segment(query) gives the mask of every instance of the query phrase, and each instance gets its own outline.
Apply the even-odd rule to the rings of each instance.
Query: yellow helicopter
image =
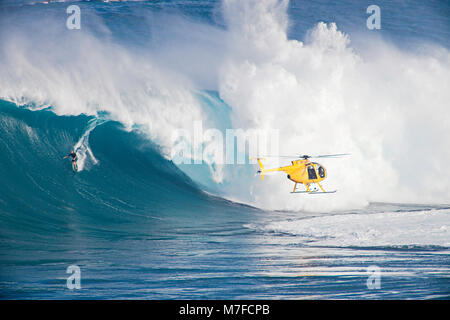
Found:
[[[334,158],[350,154],[328,154],[326,155],[316,155],[318,156],[301,155],[297,157],[293,156],[265,156],[268,157],[291,158],[298,158],[295,160],[291,160],[292,165],[269,169],[265,169],[261,161],[261,160],[265,160],[265,157],[257,157],[256,159],[260,168],[256,173],[261,175],[261,179],[264,180],[264,174],[269,172],[282,171],[287,173],[287,178],[295,183],[293,191],[290,193],[306,193],[313,194],[334,193],[337,191],[325,191],[319,182],[323,181],[327,176],[327,172],[324,166],[316,162],[312,162],[308,159],[315,158]],[[307,191],[297,191],[297,183],[305,185]],[[322,191],[318,191],[317,188],[311,189],[313,184],[317,184]]]

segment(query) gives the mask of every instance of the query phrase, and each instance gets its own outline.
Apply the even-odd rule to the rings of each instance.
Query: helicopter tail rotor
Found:
[[[264,176],[265,170],[263,165],[261,161],[262,160],[264,160],[264,158],[256,158],[257,161],[260,168],[260,170],[258,170],[256,174],[259,175],[261,175],[261,179],[262,181],[264,180]],[[250,157],[250,160],[252,160],[252,157]]]

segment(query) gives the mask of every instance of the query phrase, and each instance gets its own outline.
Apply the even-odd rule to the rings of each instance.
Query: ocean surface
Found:
[[[450,182],[448,178],[449,145],[450,5],[445,1],[376,1],[381,10],[381,30],[369,30],[366,25],[368,1],[147,1],[53,1],[49,2],[3,0],[0,4],[0,236],[0,299],[450,299]],[[336,194],[319,195],[291,194],[292,184],[283,176],[255,177],[256,164],[221,165],[214,156],[198,164],[176,164],[170,156],[175,129],[189,129],[200,119],[206,128],[279,128],[282,152],[290,154],[350,152],[350,159],[328,161],[328,189],[339,189]],[[68,5],[80,6],[81,29],[73,31],[66,27]],[[80,267],[80,288],[68,288],[68,266]],[[77,151],[79,171],[74,173],[66,156],[72,148]]]

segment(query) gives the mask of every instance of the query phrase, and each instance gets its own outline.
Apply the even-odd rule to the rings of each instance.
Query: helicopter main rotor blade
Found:
[[[341,153],[339,154],[333,154],[317,155],[313,156],[305,155],[262,155],[252,158],[261,158],[265,157],[270,158],[288,158],[292,159],[292,158],[296,159],[303,158],[301,159],[314,158],[329,158],[345,156],[351,154],[345,153]]]
[[[259,157],[277,158],[296,158],[299,156],[295,156],[281,155],[264,155],[262,156]]]
[[[342,153],[340,154],[329,154],[323,155],[311,156],[311,158],[319,158],[334,157],[338,157],[342,156],[351,155],[347,153]]]

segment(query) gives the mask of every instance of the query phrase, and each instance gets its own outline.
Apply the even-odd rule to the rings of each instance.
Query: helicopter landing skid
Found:
[[[299,193],[316,194],[321,194],[332,193],[336,193],[337,191],[338,190],[334,190],[332,191],[301,191],[289,192],[292,193]]]

